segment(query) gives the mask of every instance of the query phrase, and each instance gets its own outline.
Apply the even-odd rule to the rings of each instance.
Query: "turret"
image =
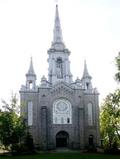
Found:
[[[84,69],[82,78],[81,82],[82,80],[82,84],[85,90],[92,90],[92,85],[91,81],[92,77],[89,75],[87,67],[86,60],[84,62]]]
[[[47,80],[45,76],[44,75],[41,79],[41,87],[47,87],[48,85],[48,84]]]
[[[29,69],[26,75],[26,88],[29,90],[34,90],[36,87],[36,75],[34,71],[32,59],[31,57],[30,65]]]

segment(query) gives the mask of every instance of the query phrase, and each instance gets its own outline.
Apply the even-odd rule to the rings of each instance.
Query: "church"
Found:
[[[69,62],[70,51],[66,47],[63,41],[62,31],[59,16],[58,5],[56,5],[55,18],[53,34],[53,40],[51,46],[47,51],[48,55],[48,79],[44,75],[41,79],[40,85],[36,85],[36,75],[34,70],[32,58],[31,59],[29,68],[26,74],[26,84],[21,86],[20,93],[20,99],[22,107],[21,112],[24,116],[25,121],[33,138],[35,146],[40,148],[42,150],[52,150],[58,148],[63,148],[65,147],[69,149],[83,150],[91,146],[98,147],[100,142],[99,125],[99,103],[98,99],[99,95],[97,89],[92,87],[92,78],[89,73],[87,67],[86,61],[84,62],[84,66],[83,75],[81,79],[77,78],[74,82],[72,79],[72,74],[70,68],[70,60]]]

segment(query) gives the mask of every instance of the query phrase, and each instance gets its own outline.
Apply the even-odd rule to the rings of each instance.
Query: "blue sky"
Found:
[[[89,74],[93,77],[92,81],[94,87],[97,87],[100,93],[100,102],[110,92],[117,88],[118,86],[114,80],[115,68],[114,60],[120,50],[120,1],[118,0],[59,0],[59,11],[61,22],[62,29],[63,33],[63,39],[67,48],[72,52],[70,57],[71,63],[71,71],[73,75],[74,81],[77,77],[81,78],[83,72],[84,60],[85,58],[87,61]],[[28,69],[31,55],[33,58],[33,62],[35,71],[37,75],[37,84],[40,84],[41,77],[44,75],[47,77],[48,66],[47,59],[48,58],[47,51],[50,47],[53,37],[53,31],[55,11],[55,0],[0,0],[0,72],[1,76],[0,83],[0,99],[9,100],[12,92],[19,94],[20,85],[25,83],[25,75]]]

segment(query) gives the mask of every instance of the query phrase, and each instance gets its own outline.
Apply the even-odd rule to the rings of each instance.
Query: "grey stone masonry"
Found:
[[[92,78],[88,72],[86,61],[85,60],[83,75],[81,79],[77,78],[74,82],[72,76],[70,69],[70,63],[69,59],[70,51],[66,47],[63,41],[62,32],[58,10],[58,6],[56,6],[55,20],[53,40],[52,44],[48,52],[48,63],[49,67],[48,72],[48,80],[44,75],[41,79],[40,86],[36,85],[36,75],[33,67],[33,63],[31,58],[30,66],[27,74],[26,75],[26,84],[21,86],[20,93],[20,100],[22,105],[21,112],[23,115],[27,125],[30,131],[33,136],[35,146],[43,150],[50,150],[62,147],[66,147],[72,149],[79,149],[83,150],[90,147],[98,147],[100,142],[99,125],[99,102],[98,100],[99,94],[96,88],[93,88],[92,83]]]

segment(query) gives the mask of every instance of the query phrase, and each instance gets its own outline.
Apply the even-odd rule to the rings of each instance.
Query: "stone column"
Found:
[[[46,106],[42,106],[41,111],[41,133],[42,137],[41,139],[42,141],[41,140],[42,144],[42,148],[43,150],[47,150],[47,107]]]

